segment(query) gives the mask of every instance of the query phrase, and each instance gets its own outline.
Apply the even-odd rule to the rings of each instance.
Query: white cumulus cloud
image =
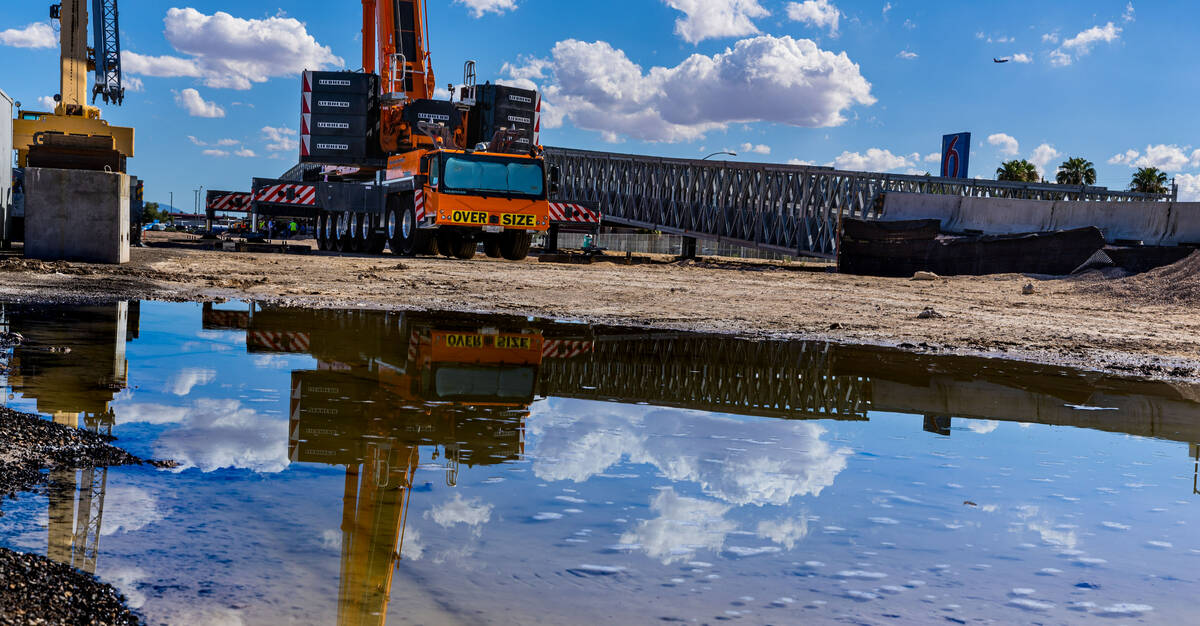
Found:
[[[706,39],[744,36],[758,33],[759,29],[755,26],[753,19],[768,16],[769,12],[759,4],[758,0],[663,0],[667,5],[685,14],[675,21],[675,33],[690,43],[696,44]]]
[[[11,28],[0,31],[0,44],[21,48],[30,48],[37,49],[58,47],[58,36],[50,25],[44,22],[34,22],[21,29]]]
[[[998,147],[1001,154],[1010,156],[1015,155],[1019,152],[1019,142],[1013,137],[1004,133],[997,133],[988,136],[987,141],[990,145]]]
[[[839,20],[841,15],[839,9],[827,0],[806,0],[802,2],[792,2],[787,5],[787,13],[790,20],[806,23],[816,28],[828,28],[830,35],[836,37],[838,33]]]
[[[187,88],[175,93],[175,99],[176,103],[193,117],[210,118],[221,118],[225,117],[225,110],[214,102],[205,101],[196,89],[192,88]]]
[[[278,152],[298,150],[299,144],[296,138],[298,132],[292,128],[264,126],[261,131],[262,137],[266,143],[266,150],[271,151]]]
[[[917,59],[919,55],[915,53],[908,50],[902,50],[897,56],[902,59],[909,60],[913,60]]]
[[[771,122],[804,127],[831,127],[845,123],[845,111],[857,104],[875,104],[870,85],[846,54],[821,50],[812,40],[764,36],[739,41],[731,48],[711,56],[694,54],[675,67],[652,67],[648,72],[606,42],[561,41],[554,46],[551,59],[533,60],[520,67],[504,66],[508,76],[525,78],[527,86],[535,86],[530,76],[545,75],[544,106],[557,113],[544,115],[543,122],[548,128],[568,118],[578,128],[599,131],[605,140],[618,141],[621,137],[668,142],[693,140],[733,123]]]
[[[1017,53],[1011,56],[1011,60],[1016,63],[1020,63],[1025,64],[1032,62],[1032,58],[1030,55],[1023,53]]]
[[[1057,66],[1064,66],[1072,64],[1076,60],[1088,54],[1097,43],[1111,43],[1118,40],[1123,29],[1115,26],[1112,21],[1103,26],[1097,26],[1087,29],[1068,39],[1063,40],[1059,48],[1050,53],[1051,63]]]
[[[1127,23],[1134,22],[1136,19],[1135,10],[1132,2],[1127,3],[1125,11],[1122,16],[1122,20]]]
[[[1177,174],[1174,178],[1176,184],[1179,188],[1179,200],[1185,202],[1195,202],[1200,201],[1200,174]]]
[[[875,148],[870,148],[864,153],[845,151],[833,160],[832,165],[838,169],[854,171],[882,172],[901,169],[914,166],[916,161],[920,160],[920,155],[895,155],[890,150]]]
[[[739,153],[748,154],[752,153],[757,154],[768,155],[772,152],[770,146],[763,144],[756,145],[748,142],[742,144],[739,149]]]
[[[479,18],[488,13],[502,14],[507,11],[515,10],[517,5],[515,0],[454,0],[454,4],[460,4],[465,6],[470,10],[473,17]]]
[[[1046,143],[1044,143],[1035,148],[1028,160],[1037,168],[1040,175],[1044,178],[1046,177],[1046,168],[1049,163],[1062,155],[1052,146]]]
[[[231,153],[225,150],[215,149],[207,149],[202,151],[202,155],[219,158],[229,157]]]
[[[1200,166],[1200,150],[1193,150],[1189,153],[1190,146],[1180,146],[1173,144],[1147,145],[1143,153],[1131,148],[1123,153],[1115,155],[1108,160],[1108,164],[1125,165],[1134,168],[1154,167],[1167,172],[1177,172],[1187,168]]]
[[[215,88],[250,89],[253,83],[262,83],[273,77],[294,76],[306,69],[315,70],[344,67],[344,60],[333,54],[330,47],[321,45],[308,33],[304,24],[294,18],[274,17],[259,19],[241,19],[224,12],[207,15],[193,8],[170,8],[164,20],[166,38],[173,48],[187,57],[164,56],[152,57],[128,51],[123,53],[124,70],[129,74],[164,77],[192,77],[202,79],[206,86]]]
[[[37,100],[39,107],[47,111],[52,111],[56,108],[58,103],[50,96],[39,96]]]

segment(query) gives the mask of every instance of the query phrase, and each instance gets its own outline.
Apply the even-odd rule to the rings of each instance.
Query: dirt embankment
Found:
[[[251,299],[298,306],[430,309],[521,314],[611,324],[897,346],[928,352],[985,355],[1165,377],[1200,378],[1200,319],[1192,257],[1179,266],[1121,280],[1099,275],[1060,279],[1010,275],[938,278],[930,281],[840,275],[813,264],[671,262],[628,266],[607,263],[588,265],[433,258],[406,259],[318,253],[310,255],[251,254],[178,249],[134,249],[131,264],[119,267],[0,259],[0,297],[51,300],[78,299],[127,299],[194,300]]]

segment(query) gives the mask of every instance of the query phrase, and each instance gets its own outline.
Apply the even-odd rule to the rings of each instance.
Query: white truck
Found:
[[[3,156],[3,161],[0,165],[0,249],[6,249],[10,247],[13,236],[13,223],[16,211],[13,183],[13,114],[14,102],[4,91],[0,89],[0,121],[0,147],[0,152]]]

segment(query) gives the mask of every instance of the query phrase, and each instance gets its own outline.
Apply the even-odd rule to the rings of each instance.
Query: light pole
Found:
[[[720,155],[727,155],[736,157],[737,155],[736,153],[728,151],[720,151],[709,155],[700,160],[707,160],[712,157]]]

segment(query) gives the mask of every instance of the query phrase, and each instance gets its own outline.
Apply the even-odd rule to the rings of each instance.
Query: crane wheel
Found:
[[[315,225],[315,237],[317,244],[317,250],[324,251],[328,249],[327,243],[325,236],[324,224],[327,216],[323,213],[319,215],[318,214]]]
[[[363,237],[363,230],[364,214],[358,213],[349,213],[347,219],[350,244],[353,252],[358,253],[365,252],[367,243]]]
[[[459,236],[455,233],[442,229],[437,232],[435,237],[440,254],[448,258],[452,258],[454,249]]]
[[[501,258],[501,236],[489,236],[483,240],[484,247],[484,251],[487,257],[492,258]]]
[[[330,213],[325,212],[323,221],[321,225],[323,238],[325,243],[325,251],[332,251],[336,249],[336,243],[334,218]]]
[[[532,234],[525,231],[519,231],[509,230],[502,233],[499,243],[500,252],[505,259],[513,261],[517,261],[525,259],[528,255],[532,242]]]
[[[414,203],[411,195],[393,195],[388,197],[385,218],[385,229],[388,245],[394,254],[409,257],[414,256],[419,252],[418,245],[418,232]]]
[[[476,254],[478,246],[478,242],[473,239],[459,235],[452,251],[454,257],[463,260],[471,260]]]
[[[351,252],[353,249],[350,240],[350,235],[348,225],[348,214],[342,213],[331,215],[331,220],[335,221],[333,228],[335,240],[334,248],[339,252]]]

